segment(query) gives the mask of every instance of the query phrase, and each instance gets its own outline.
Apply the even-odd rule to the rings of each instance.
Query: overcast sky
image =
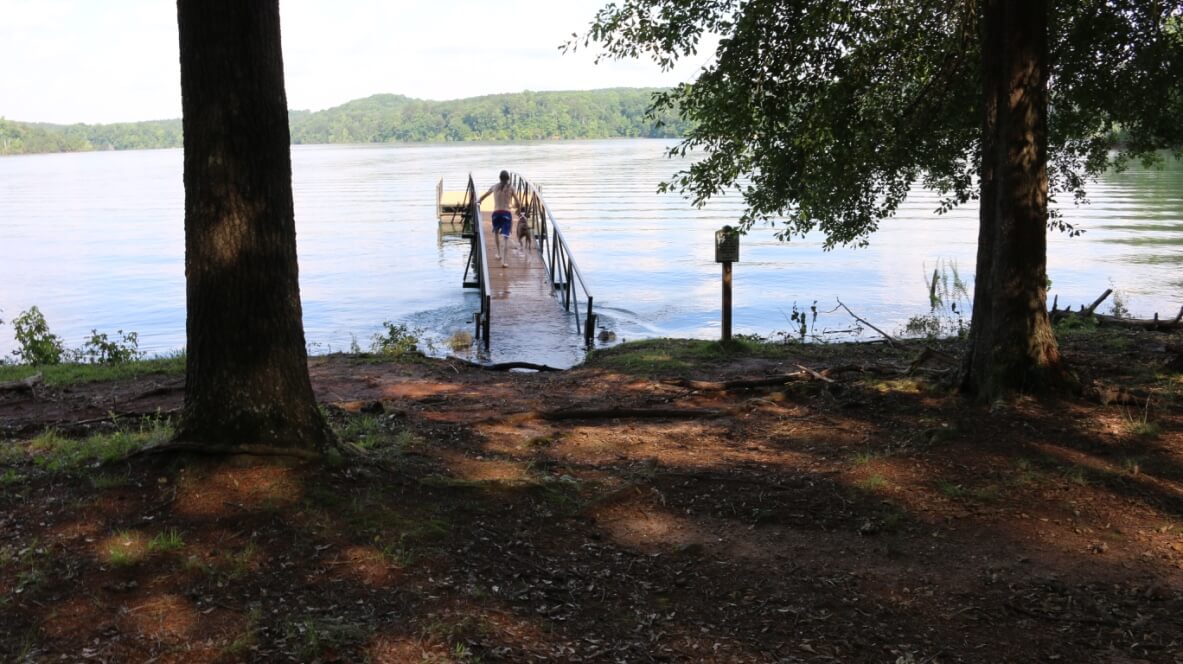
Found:
[[[593,63],[593,52],[562,54],[556,48],[574,32],[583,33],[603,0],[280,0],[288,101],[291,108],[318,110],[377,93],[393,93],[438,100],[526,90],[560,90],[671,85],[690,80],[706,59],[700,55],[667,74],[649,60]],[[179,117],[181,109],[175,1],[166,0],[0,0],[0,117],[23,121],[103,123]]]

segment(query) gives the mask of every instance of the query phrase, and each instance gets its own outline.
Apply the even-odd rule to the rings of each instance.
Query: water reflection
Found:
[[[541,143],[408,146],[298,146],[293,149],[293,173],[306,333],[315,350],[346,350],[355,341],[364,348],[386,319],[421,328],[443,353],[450,334],[471,330],[477,295],[460,287],[468,243],[439,234],[434,211],[435,182],[442,176],[448,189],[459,189],[470,170],[479,181],[493,181],[501,167],[523,172],[542,187],[595,297],[602,323],[625,339],[665,335],[711,337],[718,335],[719,267],[713,261],[713,232],[739,217],[741,200],[725,197],[696,210],[675,194],[654,194],[658,183],[677,168],[664,155],[666,141],[619,140]],[[178,348],[184,340],[183,201],[180,150],[2,157],[0,168],[0,318],[7,319],[36,304],[69,345],[79,345],[90,330],[137,330],[143,348],[153,353]],[[935,216],[936,197],[915,191],[896,218],[884,222],[868,248],[822,251],[819,235],[779,243],[769,228],[758,228],[743,239],[742,262],[735,266],[735,331],[765,334],[787,328],[790,309],[816,301],[826,310],[837,297],[880,327],[893,331],[928,305],[923,276],[940,259],[955,261],[964,279],[972,278],[977,229],[976,208]],[[1091,206],[1060,205],[1066,218],[1087,232],[1076,239],[1053,232],[1049,238],[1049,273],[1061,304],[1088,303],[1111,284],[1124,292],[1126,306],[1137,315],[1175,313],[1183,290],[1183,167],[1176,161],[1160,172],[1137,166],[1090,186]],[[542,352],[528,342],[502,350],[517,359]],[[6,355],[14,347],[10,326],[0,327],[0,351]],[[818,323],[842,329],[850,320],[834,313]]]

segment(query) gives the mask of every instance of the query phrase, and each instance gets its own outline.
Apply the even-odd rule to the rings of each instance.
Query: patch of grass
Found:
[[[369,452],[382,452],[401,453],[421,447],[424,443],[412,430],[403,428],[392,430],[389,423],[381,416],[367,414],[351,415],[333,423],[333,429],[341,441],[351,443]]]
[[[945,480],[939,480],[937,484],[937,488],[939,492],[947,497],[955,499],[961,499],[967,497],[970,492],[961,485]]]
[[[244,548],[227,556],[225,560],[225,564],[220,567],[221,571],[225,573],[229,579],[239,579],[244,577],[255,568],[256,564],[257,547],[252,543],[248,543]]]
[[[105,553],[107,562],[117,567],[124,567],[136,564],[143,558],[144,548],[141,544],[139,535],[127,530],[117,532],[108,542]]]
[[[64,437],[54,430],[48,430],[34,439],[27,448],[38,466],[54,471],[72,470],[122,459],[132,452],[148,445],[165,442],[172,437],[172,428],[166,421],[146,417],[136,425],[123,427],[112,433],[96,434],[81,440]]]
[[[855,453],[851,458],[851,460],[855,465],[860,466],[867,465],[885,456],[885,453],[869,450],[864,450]]]
[[[0,486],[9,486],[23,483],[27,479],[26,476],[20,473],[15,468],[9,468],[2,474],[0,474]]]
[[[123,487],[129,485],[129,478],[125,475],[116,475],[103,473],[99,473],[90,477],[90,482],[93,488],[100,490]]]
[[[1078,315],[1070,315],[1063,318],[1055,324],[1054,328],[1057,338],[1062,339],[1068,339],[1075,336],[1099,334],[1103,334],[1098,327],[1097,320],[1092,316],[1083,317]]]
[[[1015,486],[1024,486],[1033,483],[1041,477],[1041,474],[1030,459],[1020,458],[1015,462],[1016,470],[1009,483]]]
[[[451,616],[436,618],[424,625],[421,632],[424,638],[428,640],[448,644],[462,643],[469,640],[477,639],[490,633],[490,626],[486,624],[481,617],[470,615]]]
[[[1152,439],[1157,438],[1161,433],[1161,428],[1159,424],[1155,422],[1145,421],[1133,421],[1128,426],[1128,431],[1135,436]]]
[[[296,654],[301,661],[319,661],[322,655],[329,650],[338,652],[348,650],[357,646],[364,642],[369,632],[361,625],[337,622],[330,618],[317,617],[289,623],[285,627],[285,641],[296,644]]]
[[[183,538],[177,530],[170,529],[157,534],[149,543],[148,548],[149,552],[156,553],[162,553],[174,551],[183,548],[184,544]]]
[[[873,491],[885,488],[889,484],[887,479],[881,475],[877,474],[873,474],[857,482],[857,486],[868,491]]]
[[[340,424],[333,427],[340,439],[345,442],[352,442],[363,448],[368,449],[376,446],[388,434],[380,417],[374,415],[363,414],[359,415],[350,415]]]
[[[408,567],[414,564],[419,558],[419,553],[415,548],[406,543],[407,538],[401,535],[397,544],[385,544],[377,547],[384,560],[393,565],[402,568]]]
[[[16,582],[5,596],[10,596],[14,590],[16,594],[37,588],[47,579],[46,569],[49,565],[49,558],[47,550],[36,539],[24,545],[7,545],[0,548],[0,570],[15,568],[20,570],[16,573]]]
[[[1089,470],[1081,466],[1072,465],[1064,470],[1063,475],[1066,480],[1076,485],[1084,487],[1090,485]]]
[[[258,633],[259,623],[263,616],[261,608],[253,605],[246,618],[246,624],[241,632],[222,650],[223,654],[233,658],[245,656],[250,649],[258,644]]]
[[[881,527],[886,532],[896,532],[903,528],[907,521],[907,514],[904,510],[898,509],[892,509],[881,517]]]
[[[782,344],[763,342],[747,338],[735,338],[729,342],[679,339],[652,339],[623,343],[607,349],[598,349],[589,354],[583,365],[639,376],[683,376],[697,366],[721,364],[745,357],[776,359],[795,357],[796,348]]]
[[[170,376],[184,376],[186,359],[184,353],[177,353],[172,355],[112,364],[88,364],[74,363],[50,365],[14,365],[0,364],[0,382],[25,379],[37,373],[41,373],[45,384],[49,386],[61,386],[138,377],[156,374]]]
[[[1142,458],[1137,456],[1123,458],[1120,465],[1123,471],[1132,475],[1136,475],[1141,472],[1142,464]]]
[[[1123,410],[1124,417],[1127,431],[1136,436],[1153,439],[1158,437],[1161,432],[1161,428],[1157,423],[1150,420],[1149,415],[1149,410],[1151,403],[1150,398],[1147,398],[1145,403],[1141,409],[1141,413],[1127,409]]]

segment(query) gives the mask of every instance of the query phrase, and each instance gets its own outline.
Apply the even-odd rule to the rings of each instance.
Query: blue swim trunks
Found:
[[[492,225],[495,233],[499,233],[506,237],[509,237],[512,224],[512,215],[510,211],[506,210],[495,210],[492,215]]]

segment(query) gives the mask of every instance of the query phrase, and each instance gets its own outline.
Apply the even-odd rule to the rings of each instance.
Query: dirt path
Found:
[[[688,363],[677,347],[634,351],[633,360],[608,353],[589,366],[554,374],[484,372],[441,361],[389,363],[339,356],[313,360],[314,385],[342,438],[368,450],[379,463],[317,470],[244,461],[92,465],[53,470],[42,431],[49,424],[79,440],[89,433],[124,429],[137,414],[175,411],[182,401],[179,378],[158,377],[0,397],[0,424],[6,436],[0,483],[0,660],[133,661],[990,662],[1006,661],[1183,662],[1183,377],[1162,369],[1161,336],[1065,340],[1065,352],[1087,382],[1110,386],[1128,405],[1073,399],[976,406],[895,370],[907,368],[917,351],[864,346],[804,348],[762,358],[743,354]],[[793,373],[785,384],[729,389],[689,382],[763,379]],[[800,368],[845,368],[824,376],[803,375]],[[919,373],[942,376],[939,361]],[[101,419],[127,412],[115,426]]]

